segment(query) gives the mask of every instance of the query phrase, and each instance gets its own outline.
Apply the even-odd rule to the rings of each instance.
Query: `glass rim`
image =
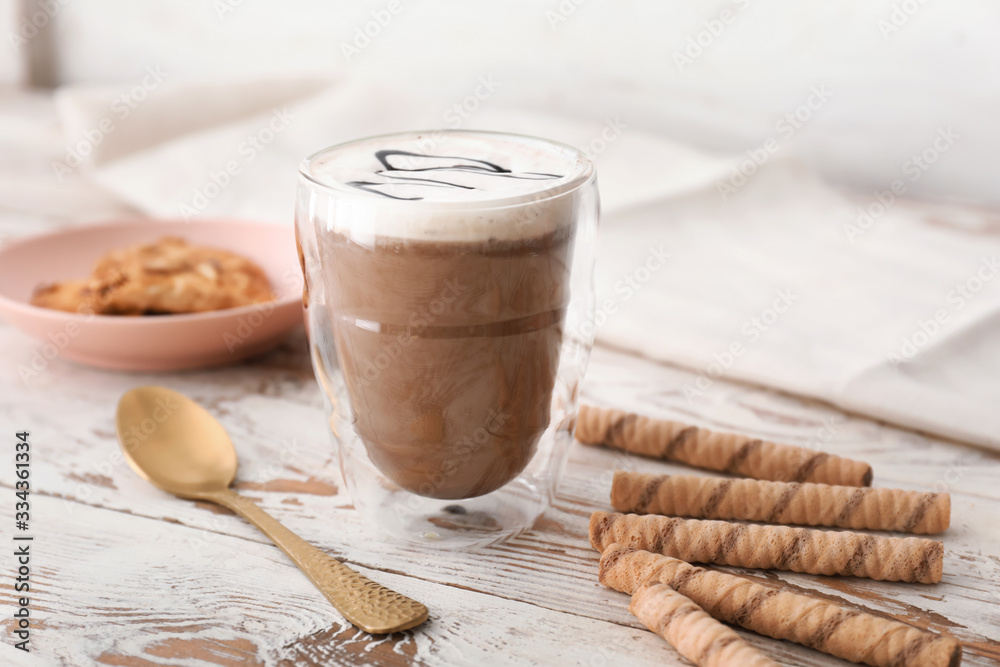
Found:
[[[311,187],[362,201],[377,202],[377,206],[391,206],[409,209],[460,209],[491,210],[536,204],[575,192],[596,178],[596,170],[594,162],[584,151],[568,144],[538,136],[501,131],[452,129],[426,129],[392,132],[366,136],[325,147],[307,156],[299,165],[299,176]],[[457,200],[450,201],[430,200],[396,200],[388,198],[373,199],[371,194],[338,182],[331,183],[318,181],[309,169],[315,160],[329,153],[368,141],[393,137],[409,137],[422,134],[433,135],[448,134],[462,134],[488,136],[537,142],[562,149],[571,156],[575,166],[568,180],[533,193],[467,201]]]

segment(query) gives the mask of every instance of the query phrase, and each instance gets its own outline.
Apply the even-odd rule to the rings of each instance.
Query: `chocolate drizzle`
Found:
[[[383,168],[372,173],[386,181],[368,180],[347,181],[346,185],[392,199],[412,201],[423,200],[424,196],[403,196],[390,191],[401,185],[409,185],[418,189],[424,187],[440,187],[470,190],[481,190],[475,186],[446,180],[448,174],[470,173],[488,178],[505,178],[523,180],[549,180],[562,178],[562,175],[539,172],[516,172],[489,161],[459,156],[440,156],[393,149],[375,151],[374,156]],[[423,178],[402,174],[433,172],[439,178]],[[398,156],[405,160],[392,160]]]

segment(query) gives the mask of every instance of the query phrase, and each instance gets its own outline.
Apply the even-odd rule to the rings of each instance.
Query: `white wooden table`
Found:
[[[0,665],[301,665],[414,664],[437,665],[644,665],[687,664],[664,642],[641,627],[627,611],[628,597],[601,587],[596,579],[597,554],[589,548],[585,531],[590,511],[607,508],[612,469],[681,472],[680,467],[574,444],[555,505],[530,532],[505,544],[473,553],[431,553],[386,541],[358,518],[341,483],[301,332],[264,358],[224,369],[168,375],[144,375],[102,372],[55,359],[39,376],[23,382],[17,367],[29,361],[39,343],[0,324],[0,428],[11,453],[14,431],[30,429],[33,447],[31,655],[13,649],[10,587],[16,566],[10,553],[14,506],[12,453],[0,468],[0,572],[4,587]],[[953,526],[945,534],[945,575],[941,584],[930,586],[744,570],[744,574],[957,637],[964,645],[966,665],[1000,665],[1000,455],[855,418],[826,406],[759,388],[720,382],[693,405],[679,392],[691,373],[598,346],[593,357],[584,392],[585,400],[838,453],[873,463],[876,485],[952,492]],[[373,638],[349,626],[287,559],[248,523],[215,506],[175,499],[143,482],[117,457],[112,412],[120,393],[147,382],[166,385],[199,400],[226,426],[241,456],[237,487],[305,538],[372,577],[429,605],[432,619],[416,630]],[[121,214],[126,210],[77,178],[56,184],[48,163],[60,148],[49,97],[0,92],[0,239]],[[803,647],[739,631],[753,644],[790,666],[847,664]]]

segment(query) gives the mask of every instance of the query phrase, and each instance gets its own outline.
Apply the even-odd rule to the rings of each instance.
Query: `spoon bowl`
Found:
[[[129,390],[120,398],[116,419],[117,434],[128,463],[139,475],[160,489],[176,495],[189,498],[227,489],[235,477],[237,469],[237,457],[235,449],[223,426],[202,407],[182,394],[162,387],[148,386]]]

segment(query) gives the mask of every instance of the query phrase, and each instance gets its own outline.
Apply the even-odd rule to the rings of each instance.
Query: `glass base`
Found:
[[[366,493],[363,489],[354,488],[350,489],[355,501],[355,508],[368,520],[390,536],[403,541],[437,549],[473,549],[502,542],[530,529],[550,504],[547,494],[528,476],[520,476],[496,491],[476,498],[456,500],[446,500],[422,497],[396,487],[388,488],[381,486]]]

